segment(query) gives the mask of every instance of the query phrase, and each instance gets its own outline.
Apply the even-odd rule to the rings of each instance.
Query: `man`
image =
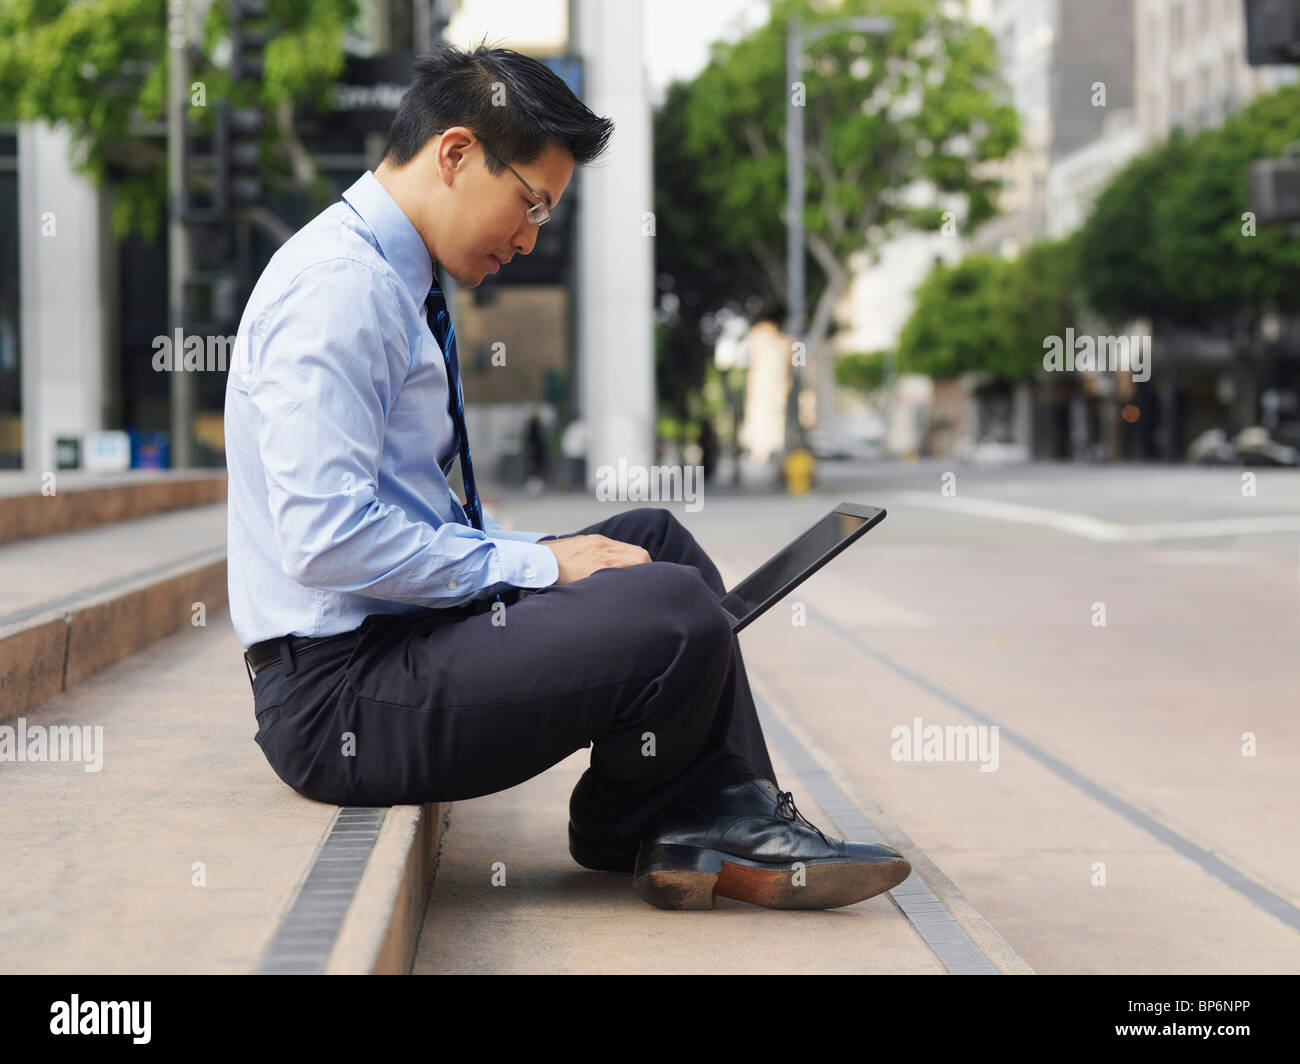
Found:
[[[504,529],[481,512],[464,428],[455,339],[433,265],[471,288],[535,246],[539,228],[566,190],[574,168],[602,154],[613,124],[591,113],[545,65],[509,50],[442,47],[421,58],[392,125],[383,160],[277,251],[260,277],[242,317],[226,397],[230,612],[250,670],[260,746],[279,778],[303,796],[339,805],[380,806],[469,799],[515,786],[592,743],[591,762],[570,798],[570,853],[586,868],[633,873],[637,894],[661,908],[712,907],[715,892],[773,907],[821,908],[849,904],[893,887],[911,870],[896,850],[829,840],[803,818],[776,785],[735,636],[718,600],[726,591],[713,563],[666,508],[636,508],[565,536]],[[458,456],[467,496],[462,505],[446,480]]]

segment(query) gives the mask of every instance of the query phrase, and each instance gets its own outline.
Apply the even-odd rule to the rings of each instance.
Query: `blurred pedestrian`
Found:
[[[713,483],[718,454],[718,443],[715,430],[711,420],[705,420],[701,426],[699,434],[699,443],[702,453],[703,474],[705,482]]]
[[[545,429],[541,418],[535,410],[529,420],[525,435],[526,461],[525,482],[528,492],[535,495],[541,491],[546,483],[547,471],[548,449]]]

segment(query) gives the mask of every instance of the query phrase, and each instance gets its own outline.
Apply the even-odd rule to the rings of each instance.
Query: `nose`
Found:
[[[512,244],[518,253],[527,255],[532,251],[537,239],[538,231],[540,227],[530,222],[525,222],[524,226],[515,234]]]

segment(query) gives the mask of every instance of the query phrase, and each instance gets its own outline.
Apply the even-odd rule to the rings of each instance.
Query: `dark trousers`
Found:
[[[688,788],[717,786],[747,778],[775,779],[735,635],[718,601],[726,592],[715,565],[668,509],[642,506],[571,534],[596,534],[646,548],[652,562],[599,570],[571,584],[503,594],[501,607],[491,597],[456,609],[370,615],[356,631],[299,651],[289,664],[269,663],[252,681],[258,730],[255,739],[280,779],[303,796],[333,804],[365,807],[464,800],[510,789],[590,744],[590,764],[574,791],[569,808],[577,826],[592,838],[634,838],[650,816]]]

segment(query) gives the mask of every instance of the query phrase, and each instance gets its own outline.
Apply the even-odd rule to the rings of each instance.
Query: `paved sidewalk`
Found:
[[[779,911],[720,896],[713,911],[664,911],[647,904],[631,890],[631,875],[588,870],[576,864],[567,849],[568,796],[589,761],[590,749],[582,749],[548,771],[508,791],[454,805],[413,970],[417,973],[651,973],[779,973],[942,974],[945,970],[888,894],[835,910]],[[802,813],[826,831],[827,818],[775,750],[774,767]],[[505,885],[492,885],[496,863],[504,867]]]

